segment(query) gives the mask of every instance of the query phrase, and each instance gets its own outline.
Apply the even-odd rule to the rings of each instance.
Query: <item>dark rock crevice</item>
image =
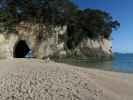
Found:
[[[29,53],[30,49],[27,44],[24,40],[21,40],[17,42],[14,48],[13,56],[16,58],[25,58],[25,56]]]

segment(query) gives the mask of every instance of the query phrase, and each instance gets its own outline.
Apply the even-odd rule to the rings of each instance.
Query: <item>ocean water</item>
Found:
[[[131,73],[133,73],[133,54],[125,54],[115,53],[114,55],[114,59],[111,61],[95,61],[88,59],[72,59],[74,58],[60,59],[62,60],[58,62],[60,62],[72,65],[75,65],[79,67],[94,68],[102,70],[106,70],[118,72]]]
[[[114,57],[112,58],[115,58],[111,61],[97,61],[90,59],[92,60],[88,59],[78,59],[70,58],[62,59],[58,62],[68,63],[66,64],[75,65],[81,67],[92,68],[101,69],[99,70],[104,70],[115,71],[120,72],[133,73],[133,54],[128,54],[114,53]],[[28,58],[32,58],[32,52],[29,52],[27,56],[25,57]]]
[[[132,73],[133,73],[133,54],[121,54],[117,53],[115,54],[114,55],[114,60],[112,62],[112,70],[117,71],[125,72]]]

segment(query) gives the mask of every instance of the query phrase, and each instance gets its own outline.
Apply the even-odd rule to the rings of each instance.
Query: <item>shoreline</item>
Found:
[[[13,100],[12,96],[13,97],[18,99],[16,100],[28,99],[32,100],[36,98],[39,98],[36,100],[43,100],[41,99],[50,100],[71,100],[72,98],[78,100],[128,100],[132,100],[133,96],[133,74],[116,72],[97,70],[99,69],[83,68],[71,65],[61,63],[51,62],[52,61],[47,62],[43,60],[33,59],[13,59],[11,60],[0,60],[0,69],[1,67],[0,74],[0,99],[3,100],[9,98]]]

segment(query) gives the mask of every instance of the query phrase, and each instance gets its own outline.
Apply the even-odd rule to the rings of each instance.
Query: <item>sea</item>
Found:
[[[101,60],[103,61],[98,61],[90,59],[82,59],[68,58],[59,60],[58,62],[67,63],[65,64],[75,65],[79,67],[91,68],[96,69],[105,70],[118,72],[129,73],[133,73],[133,53],[114,53],[113,55],[113,59],[108,61],[105,61]],[[32,58],[32,57],[31,54],[32,56],[31,52],[27,55],[26,59],[27,58]]]
[[[75,59],[71,58],[67,59],[63,59],[60,61],[58,62],[61,62],[66,63],[71,65],[75,65],[79,67],[92,68],[94,69],[105,70],[117,72],[129,73],[133,73],[133,54],[129,54],[128,52],[128,54],[118,53],[114,53],[114,55],[112,61],[95,61],[88,59]]]
[[[112,62],[112,69],[113,71],[117,71],[129,73],[133,73],[133,54],[131,53],[121,54],[123,53],[114,53],[114,58]]]

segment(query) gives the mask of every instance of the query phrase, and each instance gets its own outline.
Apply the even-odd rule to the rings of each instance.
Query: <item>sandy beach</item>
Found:
[[[32,59],[14,59],[10,60],[0,60],[0,100],[133,100],[133,74],[122,73],[105,71],[94,69],[85,68],[81,68],[61,63],[51,62],[53,61],[47,62],[42,60]]]

